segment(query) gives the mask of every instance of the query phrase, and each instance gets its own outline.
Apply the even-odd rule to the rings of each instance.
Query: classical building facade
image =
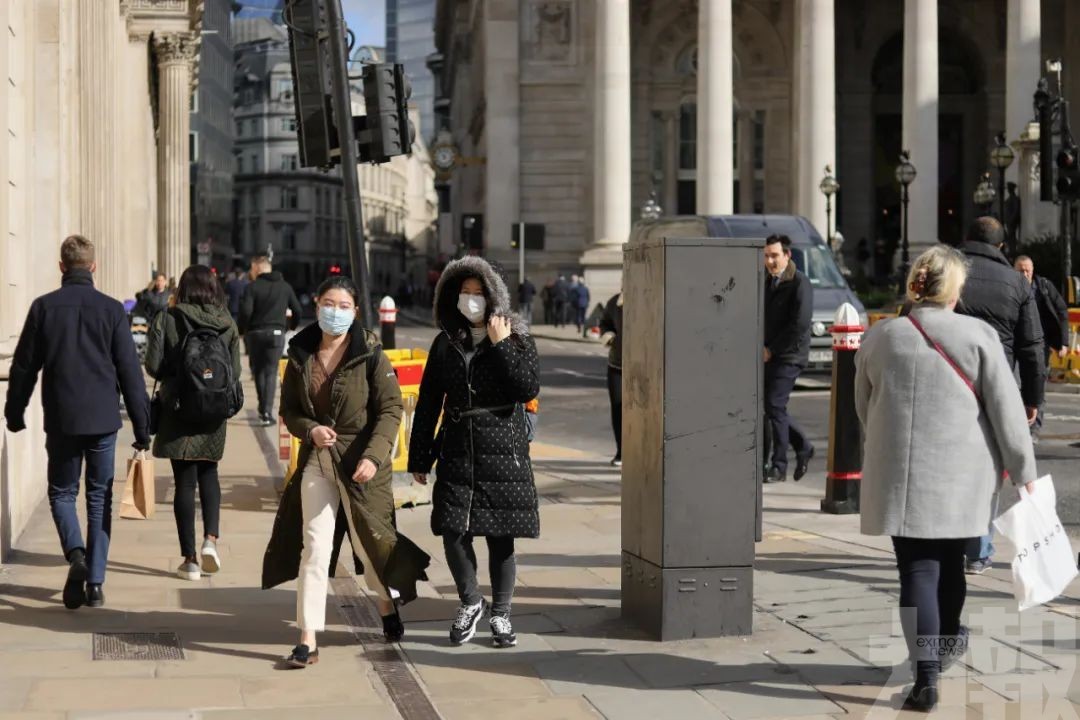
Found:
[[[501,261],[510,260],[510,225],[518,220],[546,225],[546,249],[529,260],[530,275],[585,269],[603,294],[618,287],[622,245],[649,194],[655,192],[665,213],[796,213],[806,216],[825,235],[825,198],[817,188],[830,164],[841,186],[832,219],[852,248],[862,238],[894,247],[900,234],[900,193],[894,175],[901,149],[909,150],[918,175],[911,188],[909,233],[915,246],[957,238],[976,211],[972,198],[997,131],[1017,142],[1033,117],[1032,98],[1046,58],[1065,57],[1066,94],[1080,101],[1080,45],[1065,43],[1065,29],[1080,20],[1080,4],[1061,0],[903,0],[708,0],[438,0],[436,22],[437,67],[436,113],[451,129],[460,160],[450,176],[450,218],[456,231],[464,214],[483,214],[486,253]],[[1047,209],[1028,196],[1027,215],[1045,218]],[[1008,173],[1017,178],[1019,162]]]
[[[189,188],[189,109],[203,3],[193,0],[4,0],[0,5],[0,183],[0,379],[0,394],[5,394],[11,355],[31,301],[59,285],[59,242],[70,233],[83,233],[97,244],[97,287],[118,299],[129,298],[146,283],[153,267],[177,277],[189,261],[190,235]],[[39,397],[34,398],[27,413],[27,430],[17,434],[0,430],[0,556],[7,551],[44,495],[44,437]]]

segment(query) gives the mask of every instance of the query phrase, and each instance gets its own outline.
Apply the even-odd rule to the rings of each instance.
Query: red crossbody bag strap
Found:
[[[937,341],[932,338],[926,331],[919,321],[912,315],[908,315],[907,318],[912,324],[944,359],[962,380],[975,396],[977,400],[981,403],[981,399],[973,383],[959,366],[948,354]]]

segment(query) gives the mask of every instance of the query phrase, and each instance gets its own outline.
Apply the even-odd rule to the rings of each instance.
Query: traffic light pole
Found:
[[[329,28],[333,93],[332,102],[341,156],[340,163],[345,197],[346,223],[351,274],[361,297],[362,318],[365,328],[374,328],[375,321],[368,281],[368,272],[358,175],[358,154],[352,122],[351,95],[348,77],[348,61],[345,40],[345,24],[340,0],[327,0],[326,5]]]

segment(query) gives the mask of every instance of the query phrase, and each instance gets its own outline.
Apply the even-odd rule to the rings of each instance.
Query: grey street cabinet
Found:
[[[763,339],[763,240],[685,237],[696,225],[673,220],[638,225],[624,255],[624,303],[622,521],[622,615],[661,640],[751,634],[755,538],[760,538]]]

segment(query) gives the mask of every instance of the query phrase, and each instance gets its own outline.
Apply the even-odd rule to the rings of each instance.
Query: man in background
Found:
[[[1032,291],[1044,337],[1044,361],[1048,370],[1051,352],[1062,358],[1067,356],[1070,346],[1070,329],[1068,307],[1066,302],[1057,289],[1047,278],[1036,275],[1033,260],[1027,256],[1019,256],[1014,263],[1014,267],[1028,282]],[[1033,439],[1038,443],[1038,434],[1043,422],[1043,412],[1041,406],[1033,430]]]
[[[241,268],[235,268],[231,277],[225,282],[225,292],[228,300],[229,310],[235,322],[239,320],[241,305],[244,293],[250,281]]]

